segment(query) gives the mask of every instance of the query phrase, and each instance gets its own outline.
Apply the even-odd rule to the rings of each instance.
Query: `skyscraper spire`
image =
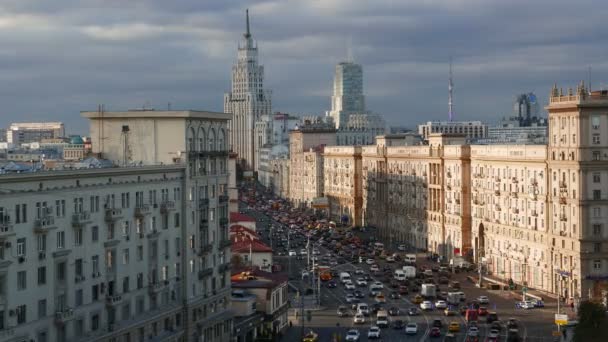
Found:
[[[251,37],[250,31],[249,16],[248,9],[246,9],[246,33],[244,35],[245,38],[247,39]]]
[[[449,70],[449,81],[448,85],[449,95],[448,101],[449,111],[448,116],[449,114],[449,122],[453,121],[453,85],[452,64],[452,58],[450,55]]]

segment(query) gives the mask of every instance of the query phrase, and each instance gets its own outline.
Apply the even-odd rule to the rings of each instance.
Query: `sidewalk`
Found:
[[[533,289],[528,288],[525,295],[535,299],[546,301],[549,299],[557,300],[557,295]],[[509,285],[501,279],[493,276],[484,275],[482,278],[484,282],[489,282],[500,285],[501,288]],[[516,290],[508,290],[515,296],[522,296],[521,285],[518,285],[520,289]],[[479,279],[478,275],[471,275],[470,278],[474,280],[475,283],[477,283]]]

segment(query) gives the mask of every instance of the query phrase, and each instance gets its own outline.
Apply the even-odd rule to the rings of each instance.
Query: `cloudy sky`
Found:
[[[444,119],[447,115],[447,84],[449,56],[453,56],[456,118],[493,120],[510,111],[514,94],[534,90],[544,104],[553,82],[567,88],[586,78],[588,66],[592,66],[592,82],[596,88],[608,79],[608,37],[605,26],[608,10],[605,0],[297,0],[238,1],[226,0],[0,0],[0,127],[15,121],[60,120],[65,122],[70,133],[86,133],[86,122],[79,117],[79,111],[93,109],[102,102],[110,110],[140,107],[145,104],[160,109],[171,103],[172,107],[222,111],[223,92],[229,89],[230,70],[236,56],[236,48],[244,30],[244,11],[250,9],[252,32],[259,45],[261,62],[265,65],[266,86],[273,90],[273,110],[294,113],[323,113],[329,106],[334,65],[347,55],[347,42],[352,41],[355,60],[363,65],[368,109],[385,115],[390,124],[412,127],[423,119]]]

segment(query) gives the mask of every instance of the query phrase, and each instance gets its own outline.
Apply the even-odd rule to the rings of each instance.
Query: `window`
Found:
[[[77,337],[82,337],[84,333],[84,320],[82,319],[77,319],[75,322],[75,327],[74,329],[76,338]]]
[[[78,307],[83,305],[83,289],[77,289],[75,293],[75,306]]]
[[[26,305],[21,305],[16,307],[17,319],[17,324],[22,324],[26,323],[26,314],[27,308],[26,310]]]
[[[57,275],[57,279],[60,281],[65,281],[66,279],[67,274],[66,273],[66,262],[61,262],[57,264],[57,271],[56,269]]]
[[[128,248],[123,250],[123,264],[126,265],[129,263],[129,250]]]
[[[593,175],[593,183],[600,183],[601,181],[601,176],[600,172],[594,172]]]
[[[83,232],[82,228],[77,228],[79,229],[75,229],[74,234],[74,242],[75,246],[81,246],[83,242]]]
[[[600,134],[598,133],[594,133],[592,136],[592,142],[595,146],[596,145],[600,144]]]
[[[92,226],[91,232],[92,236],[92,242],[97,242],[99,239],[99,227],[97,226]]]
[[[58,217],[64,217],[65,215],[66,210],[65,208],[66,204],[65,200],[56,200],[55,203],[56,208],[55,208],[57,218]]]
[[[129,277],[125,277],[123,278],[122,291],[124,293],[128,293],[130,289],[130,282]]]
[[[593,261],[593,269],[596,270],[601,270],[601,260],[597,260],[597,259]]]
[[[65,246],[65,233],[64,231],[60,231],[58,232],[57,233],[57,249],[63,249]]]
[[[96,276],[99,272],[99,257],[98,255],[94,255],[93,257],[92,255],[91,262],[93,275]]]
[[[39,234],[37,237],[37,250],[40,252],[45,252],[46,250],[46,239],[47,235],[45,234]]]
[[[17,240],[17,255],[18,257],[22,257],[26,255],[26,240],[25,238],[21,238]]]
[[[95,285],[93,285],[92,288],[91,293],[92,301],[96,301],[99,300],[99,285],[97,284]]]
[[[25,290],[27,286],[26,271],[19,271],[17,274],[17,289],[20,290]]]
[[[99,314],[93,314],[91,317],[91,330],[96,331],[99,329],[99,323],[100,325],[99,318]]]
[[[26,223],[27,221],[27,204],[17,204],[15,207],[15,223]]]
[[[42,267],[38,267],[37,272],[37,281],[38,285],[42,285],[46,284],[46,267],[44,266]]]
[[[592,154],[592,160],[595,161],[599,161],[601,160],[601,156],[600,151],[593,151]]]
[[[122,227],[122,235],[125,236],[125,237],[130,235],[130,222],[128,221],[124,221]]]
[[[142,289],[143,287],[143,282],[144,276],[143,278],[143,273],[138,273],[137,276],[137,289]]]
[[[143,247],[144,246],[141,245],[137,246],[137,254],[136,252],[137,256],[135,257],[137,257],[137,261],[142,261],[143,259]]]
[[[180,217],[179,213],[175,213],[174,216],[174,227],[177,228],[180,226]]]
[[[168,271],[168,266],[163,266],[161,270],[161,277],[163,281],[169,280],[168,279],[169,276]]]
[[[596,253],[600,253],[602,249],[601,247],[601,243],[594,243],[594,252]]]
[[[42,299],[38,301],[38,319],[42,319],[42,318],[46,317],[47,313],[47,304],[46,299]]]
[[[76,259],[75,262],[75,275],[79,277],[83,276],[84,271],[83,270],[83,259]]]
[[[593,190],[593,200],[601,200],[601,190]]]

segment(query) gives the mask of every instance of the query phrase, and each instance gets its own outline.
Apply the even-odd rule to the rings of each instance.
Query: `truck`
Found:
[[[459,268],[463,268],[467,269],[471,267],[471,263],[467,261],[461,256],[455,256],[454,258],[450,260],[450,266]]]
[[[416,276],[416,268],[413,266],[403,266],[402,269],[405,274],[406,278],[415,278]]]
[[[434,298],[436,295],[436,285],[432,284],[422,284],[421,289],[421,295],[426,298]]]
[[[459,306],[461,299],[461,294],[458,292],[448,292],[447,297],[447,301],[449,305]]]

